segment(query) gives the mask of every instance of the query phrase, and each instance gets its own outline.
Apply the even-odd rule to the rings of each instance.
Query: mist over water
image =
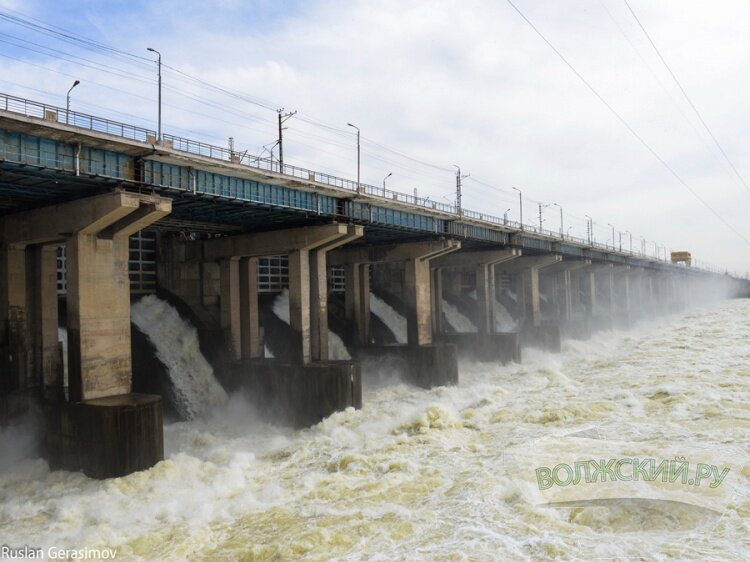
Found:
[[[685,504],[625,500],[574,508],[539,507],[526,502],[517,487],[504,451],[552,435],[595,432],[601,439],[629,441],[660,439],[685,445],[734,446],[750,452],[750,299],[713,304],[685,314],[638,325],[633,331],[597,333],[590,341],[565,341],[560,355],[525,348],[523,364],[460,363],[461,386],[423,390],[402,383],[367,385],[375,372],[364,373],[364,409],[338,413],[303,432],[275,427],[260,421],[238,395],[191,421],[165,426],[166,460],[148,471],[99,483],[79,474],[49,471],[44,461],[29,458],[0,476],[0,526],[3,543],[80,548],[84,546],[118,548],[118,560],[409,559],[556,560],[639,557],[648,560],[745,560],[750,526],[750,468],[738,474],[737,492],[718,513]]]

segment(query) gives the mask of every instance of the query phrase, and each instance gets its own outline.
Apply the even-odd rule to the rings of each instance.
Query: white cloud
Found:
[[[605,241],[611,224],[676,249],[690,249],[702,259],[743,271],[750,269],[749,246],[720,223],[643,148],[506,3],[488,0],[419,2],[390,1],[344,2],[329,0],[305,3],[275,19],[264,17],[262,25],[253,23],[253,7],[234,1],[208,7],[170,3],[146,4],[137,12],[118,14],[114,21],[92,4],[80,15],[120,48],[143,54],[147,45],[161,50],[164,62],[222,86],[346,129],[346,122],[358,124],[364,137],[448,169],[455,163],[474,176],[508,191],[498,193],[467,179],[463,204],[500,215],[509,207],[517,219],[516,185],[527,195],[526,218],[535,213],[532,200],[560,203],[571,216],[565,220],[584,235],[583,214],[590,214],[599,225],[596,238]],[[604,4],[627,36],[627,40],[599,2],[591,0],[540,3],[518,0],[517,5],[615,108],[694,189],[745,236],[750,238],[746,217],[750,196],[717,152],[621,1],[604,0]],[[744,36],[750,5],[740,0],[713,5],[709,11],[701,1],[658,4],[631,0],[633,7],[746,181],[750,182],[750,156],[746,102],[750,74]],[[165,89],[165,104],[188,107],[209,117],[164,108],[165,130],[178,126],[218,144],[229,136],[252,151],[275,139],[275,114],[227,97],[216,99],[243,112],[239,115],[200,106]],[[355,139],[291,119],[284,149],[288,162],[354,176],[356,171]],[[452,199],[453,177],[384,152],[366,142],[363,147],[363,180],[377,185],[390,170],[389,187]],[[112,83],[113,78],[85,69],[74,70],[84,83],[76,93],[76,103],[107,106],[154,121],[155,113],[147,101],[104,90],[90,82]],[[15,82],[64,93],[68,79],[15,63],[8,65]],[[156,87],[120,80],[116,86],[151,98]],[[558,229],[557,207],[545,211],[547,228]],[[164,84],[177,85],[168,72]],[[269,3],[258,4],[266,14]]]

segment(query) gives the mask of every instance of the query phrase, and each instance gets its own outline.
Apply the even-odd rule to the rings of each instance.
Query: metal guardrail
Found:
[[[306,181],[314,182],[387,201],[393,201],[420,209],[435,211],[456,216],[456,220],[467,219],[489,227],[500,227],[516,234],[530,234],[542,236],[552,241],[568,242],[583,248],[595,249],[650,261],[658,261],[671,264],[670,260],[643,252],[622,250],[615,247],[552,231],[542,229],[530,224],[517,222],[435,201],[362,183],[332,175],[275,161],[271,159],[251,156],[242,152],[169,134],[163,134],[163,140],[175,150],[296,178]],[[82,113],[27,99],[0,93],[0,109],[56,123],[142,142],[155,143],[157,133],[153,130]],[[36,159],[41,165],[62,164],[58,155],[37,154],[25,159],[31,164]],[[711,273],[729,274],[728,270],[701,263],[701,269]],[[12,161],[4,147],[0,159]]]
[[[50,105],[0,93],[0,109],[60,124],[64,124],[93,131],[121,137],[137,141],[148,142],[150,136],[156,138],[156,132],[149,129],[143,128],[128,124],[65,109]]]

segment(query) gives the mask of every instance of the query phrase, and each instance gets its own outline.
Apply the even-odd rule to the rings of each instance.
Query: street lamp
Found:
[[[383,179],[383,195],[385,198],[386,194],[386,180],[390,177],[392,176],[392,172],[389,172]]]
[[[360,129],[356,126],[350,123],[346,124],[351,127],[356,129],[357,133],[357,192],[359,193],[361,189],[360,178]]]
[[[615,228],[612,224],[608,223],[608,227],[609,225],[612,229],[612,243],[613,251],[615,248]]]
[[[558,206],[560,210],[560,229],[561,237],[563,237],[564,230],[563,217],[563,211],[562,207],[558,204],[553,202],[553,206]]]
[[[504,224],[508,225],[507,224],[508,220],[508,212],[512,209],[508,208],[504,213]]]
[[[520,229],[523,230],[523,211],[522,194],[521,190],[515,187],[512,187],[512,189],[518,191],[519,195],[519,211],[520,225]]]
[[[76,86],[80,84],[80,80],[75,80],[73,84],[67,92],[66,99],[66,124],[70,123],[69,122],[70,104],[70,96],[71,92]]]
[[[158,123],[157,142],[161,144],[162,136],[162,131],[161,127],[162,117],[161,118],[162,112],[162,101],[161,103],[162,95],[162,89],[161,56],[160,52],[150,47],[146,49],[148,51],[156,53],[158,57],[157,61],[158,75]]]

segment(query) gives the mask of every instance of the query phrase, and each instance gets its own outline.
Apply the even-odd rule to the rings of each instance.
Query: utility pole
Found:
[[[518,191],[519,195],[519,215],[520,229],[523,230],[523,211],[522,194],[521,190],[515,187],[512,187],[512,189]]]
[[[280,172],[283,173],[284,160],[283,159],[283,129],[284,131],[283,123],[297,113],[297,111],[287,112],[289,113],[283,113],[285,108],[281,108],[277,110],[278,116],[278,142],[279,150]]]
[[[460,167],[457,165],[453,165],[457,168],[456,177],[456,213],[460,216],[462,213],[462,179],[466,178],[470,176],[470,174],[466,174],[462,175]]]
[[[158,75],[158,122],[157,143],[161,144],[162,138],[162,130],[161,126],[162,122],[162,71],[161,53],[154,49],[149,47],[147,50],[148,51],[156,53],[158,57],[157,63]]]
[[[538,205],[539,219],[539,229],[541,233],[543,226],[543,219],[542,214],[543,206],[540,202]]]
[[[593,244],[592,243],[592,239],[593,221],[591,217],[587,215],[584,216],[588,219],[587,222],[587,236],[589,245]]]
[[[356,192],[360,194],[361,188],[361,180],[360,175],[361,171],[360,148],[360,130],[357,126],[347,122],[347,125],[357,130],[357,181]]]

